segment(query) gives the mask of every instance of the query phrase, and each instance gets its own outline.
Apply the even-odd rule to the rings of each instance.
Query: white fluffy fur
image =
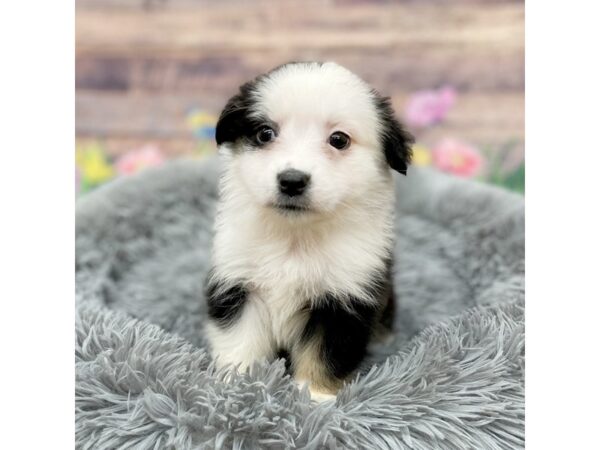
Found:
[[[284,67],[257,85],[255,113],[265,115],[280,126],[277,138],[265,148],[257,150],[233,149],[225,144],[220,149],[224,162],[213,252],[214,276],[232,283],[245,279],[250,287],[250,296],[240,319],[229,328],[209,327],[209,337],[219,364],[233,363],[245,367],[258,360],[273,357],[278,348],[290,348],[297,339],[305,320],[298,310],[308,302],[327,292],[370,300],[365,288],[375,270],[384,270],[383,263],[392,242],[393,183],[378,138],[379,124],[370,88],[354,74],[333,63],[321,65],[292,65]],[[311,184],[308,192],[311,212],[285,214],[272,207],[277,195],[277,174],[288,167],[311,174]],[[343,131],[352,138],[351,146],[342,152],[328,145],[328,137],[335,131]]]

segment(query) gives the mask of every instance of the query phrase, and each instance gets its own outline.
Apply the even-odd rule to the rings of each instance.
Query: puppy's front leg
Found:
[[[346,378],[353,373],[365,356],[368,344],[372,331],[377,309],[375,305],[365,303],[353,298],[339,300],[329,295],[316,302],[309,312],[309,316],[299,341],[295,347],[291,357],[292,361],[292,366],[296,380],[301,384],[307,383],[314,399],[319,401],[334,397]]]
[[[218,367],[222,367],[228,364],[236,365],[240,370],[244,370],[255,361],[273,359],[275,351],[271,335],[269,317],[260,301],[252,296],[241,284],[226,287],[212,281],[207,292],[208,309],[210,319],[206,329],[211,347],[212,353]]]

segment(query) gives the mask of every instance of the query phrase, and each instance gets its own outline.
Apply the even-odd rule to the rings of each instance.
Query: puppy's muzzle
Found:
[[[303,194],[309,185],[310,181],[310,175],[304,172],[294,169],[288,169],[277,174],[277,179],[280,193],[285,196],[290,197],[295,197]]]

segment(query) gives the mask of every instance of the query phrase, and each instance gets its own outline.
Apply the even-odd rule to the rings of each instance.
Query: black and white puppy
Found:
[[[233,364],[243,369],[256,361],[285,354],[295,379],[308,385],[313,397],[319,400],[333,396],[363,360],[370,339],[392,324],[393,296],[390,277],[392,264],[394,196],[392,169],[405,174],[410,160],[412,139],[395,118],[388,99],[383,98],[356,75],[334,63],[287,63],[241,86],[238,94],[229,100],[217,122],[216,139],[224,162],[213,249],[213,266],[208,282],[207,294],[210,322],[207,329],[212,351],[218,365]]]

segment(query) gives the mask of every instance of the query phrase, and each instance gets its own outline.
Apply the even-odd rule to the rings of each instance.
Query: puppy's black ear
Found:
[[[216,126],[215,135],[217,146],[227,142],[234,142],[243,137],[252,133],[253,122],[249,116],[252,103],[252,92],[256,84],[256,80],[246,83],[239,88],[239,92],[231,98],[229,100],[221,113]]]
[[[229,100],[221,113],[216,126],[215,135],[217,146],[227,142],[234,142],[241,137],[245,119],[248,113],[246,103],[240,92],[234,96]]]
[[[382,97],[376,93],[376,106],[381,126],[380,134],[380,138],[387,162],[391,168],[402,174],[406,175],[408,166],[412,158],[412,151],[411,146],[414,142],[413,136],[407,131],[403,127],[395,117],[389,98]]]

